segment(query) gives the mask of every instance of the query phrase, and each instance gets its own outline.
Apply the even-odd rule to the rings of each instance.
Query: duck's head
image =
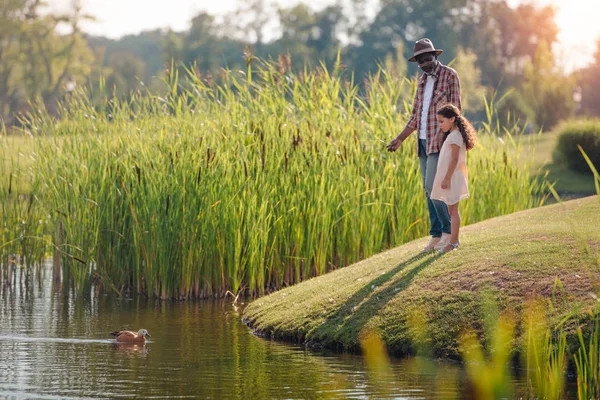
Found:
[[[146,329],[140,329],[138,332],[138,336],[151,337],[151,336]]]

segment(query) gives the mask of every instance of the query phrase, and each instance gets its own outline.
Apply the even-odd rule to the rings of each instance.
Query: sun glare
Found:
[[[535,5],[553,5],[556,10],[556,23],[559,30],[558,37],[558,45],[555,49],[559,58],[564,64],[566,70],[570,70],[584,66],[591,62],[597,47],[597,44],[600,39],[600,25],[597,20],[600,13],[600,0],[532,0]],[[528,1],[526,0],[512,0],[510,5],[515,5]]]

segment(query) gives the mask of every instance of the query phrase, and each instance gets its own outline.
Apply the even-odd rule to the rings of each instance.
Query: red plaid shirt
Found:
[[[426,134],[427,143],[426,148],[427,154],[436,153],[440,151],[440,142],[439,137],[440,131],[437,120],[437,111],[441,105],[448,103],[452,103],[461,109],[460,84],[459,78],[455,70],[439,63],[432,75],[434,78],[434,89],[427,117]],[[412,112],[409,120],[407,126],[416,130],[418,136],[420,126],[427,75],[423,74],[419,79],[417,91],[414,100]]]

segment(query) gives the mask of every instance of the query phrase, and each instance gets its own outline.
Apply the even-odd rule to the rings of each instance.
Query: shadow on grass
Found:
[[[355,351],[359,349],[358,335],[365,324],[386,304],[399,292],[407,287],[415,277],[419,273],[437,259],[440,256],[436,253],[420,253],[401,263],[389,271],[368,283],[351,297],[335,312],[327,318],[326,322],[319,326],[309,336],[309,343],[316,344],[331,348]],[[387,284],[386,288],[376,293],[374,291],[383,284]],[[398,274],[412,265],[416,264],[404,273],[394,278]]]

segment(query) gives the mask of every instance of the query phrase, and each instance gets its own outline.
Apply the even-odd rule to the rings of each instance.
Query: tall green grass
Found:
[[[169,90],[165,96],[134,95],[130,101],[108,100],[100,106],[92,106],[89,93],[78,93],[62,111],[62,118],[57,122],[40,111],[26,120],[29,131],[45,139],[36,141],[33,170],[36,192],[51,219],[54,242],[61,249],[63,270],[81,288],[92,279],[114,292],[133,291],[162,298],[186,298],[225,294],[227,290],[257,295],[342,267],[378,252],[428,234],[426,208],[414,142],[408,141],[397,153],[386,153],[385,146],[404,126],[410,105],[402,97],[411,81],[394,79],[383,69],[369,80],[364,95],[337,66],[330,72],[323,68],[298,74],[278,70],[275,64],[263,63],[251,74],[224,70],[219,85],[190,71],[184,80],[173,67],[164,79]],[[530,180],[527,168],[517,168],[518,145],[497,139],[495,132],[481,133],[480,146],[469,154],[471,199],[461,206],[464,224],[538,205],[541,200],[541,183]]]
[[[15,273],[27,274],[40,265],[46,254],[49,243],[45,233],[48,228],[48,219],[38,201],[37,197],[31,193],[32,172],[29,167],[30,163],[28,151],[33,138],[27,137],[22,137],[9,141],[5,129],[0,132],[0,156],[2,160],[0,167],[0,282],[11,285],[15,280]]]
[[[591,317],[588,326],[580,327],[577,328],[577,335],[580,346],[574,356],[577,374],[577,386],[578,398],[583,399],[600,398],[600,342],[598,339],[600,336],[600,305],[596,304],[596,308],[588,311]],[[593,175],[594,182],[597,194],[600,196],[600,175],[593,162],[580,145],[578,148]],[[582,243],[587,252],[590,256],[590,270],[597,271],[600,267],[600,254],[594,252],[589,243],[582,237]],[[600,302],[600,288],[596,286],[594,295],[599,304]],[[587,336],[588,343],[586,347],[585,338]],[[584,330],[589,332],[586,336]]]

